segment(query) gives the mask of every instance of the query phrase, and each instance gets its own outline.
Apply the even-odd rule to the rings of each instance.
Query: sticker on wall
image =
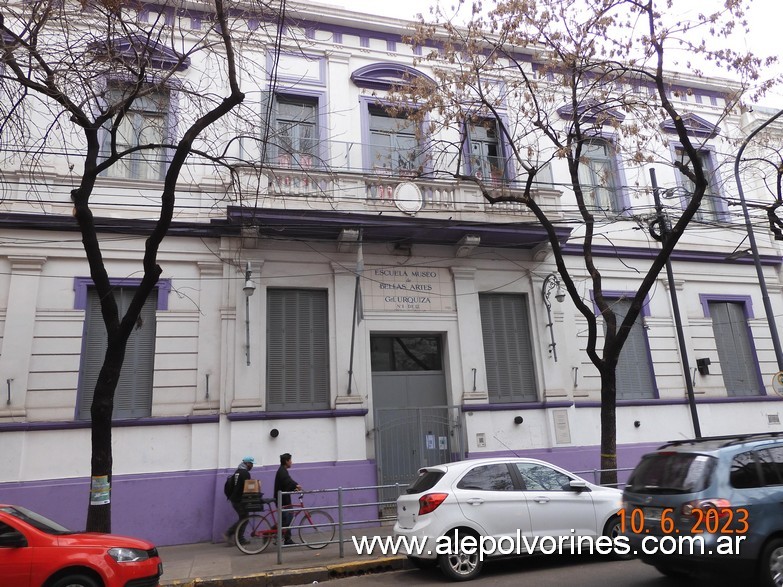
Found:
[[[436,445],[435,444],[435,436],[431,434],[427,434],[426,437],[426,446],[428,450],[434,450]]]
[[[448,446],[447,437],[445,436],[439,436],[438,441],[439,446],[439,450],[448,450]]]

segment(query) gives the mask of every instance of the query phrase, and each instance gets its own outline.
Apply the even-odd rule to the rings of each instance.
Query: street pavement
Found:
[[[277,544],[270,544],[265,552],[254,555],[248,555],[225,543],[205,543],[158,547],[164,568],[160,586],[197,587],[251,587],[297,585],[319,583],[336,578],[363,575],[409,568],[406,556],[386,556],[378,552],[371,555],[358,555],[350,536],[386,536],[391,534],[391,527],[384,526],[365,529],[353,529],[344,531],[344,558],[340,558],[339,544],[330,544],[322,549],[315,550],[299,544],[281,549],[282,564],[278,564]]]

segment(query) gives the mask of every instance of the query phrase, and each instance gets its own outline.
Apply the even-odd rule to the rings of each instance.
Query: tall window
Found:
[[[758,374],[758,363],[752,342],[744,304],[739,302],[709,301],[708,305],[712,323],[724,385],[729,396],[748,396],[759,395],[763,393]]]
[[[275,99],[274,126],[277,133],[273,141],[276,147],[278,163],[284,166],[293,166],[309,168],[316,164],[318,129],[317,125],[318,113],[318,101],[314,98],[277,95]]]
[[[169,96],[167,92],[158,92],[134,99],[130,109],[123,118],[117,130],[116,146],[118,152],[142,145],[159,145],[165,142],[168,134],[167,125],[169,110]],[[162,148],[151,148],[137,151],[122,158],[107,171],[107,176],[141,180],[159,180],[163,178],[165,167],[165,154]],[[119,88],[113,94],[113,100],[121,100],[123,93]],[[107,136],[104,151],[108,154],[110,137]]]
[[[379,105],[369,105],[369,109],[370,160],[369,165],[372,169],[405,174],[411,174],[419,172],[423,164],[421,151],[417,134],[416,122],[409,119],[404,112],[399,112],[392,115]]]
[[[488,390],[490,403],[521,402],[537,401],[537,397],[527,297],[523,295],[503,294],[480,294],[479,298]]]
[[[280,411],[323,409],[329,408],[328,298],[326,290],[306,289],[269,289],[267,293],[267,409]]]
[[[637,316],[620,354],[616,370],[616,381],[617,399],[646,399],[655,397],[654,371],[649,350],[649,346],[645,330],[640,316]],[[630,307],[630,300],[617,300],[612,302],[612,307],[616,317],[618,327],[625,318]]]
[[[704,150],[698,152],[698,156],[701,163],[708,182],[707,188],[695,217],[698,221],[713,221],[720,220],[723,216],[723,207],[719,195],[719,191],[715,181],[717,177],[712,156],[709,151]],[[688,199],[693,193],[695,189],[695,184],[684,174],[680,173],[680,184],[686,193],[684,199]],[[679,162],[688,167],[693,168],[689,158],[683,149],[677,147],[676,152],[676,156]]]
[[[147,417],[151,415],[156,326],[156,290],[152,292],[144,304],[139,319],[128,340],[124,363],[115,393],[113,419],[121,419]],[[101,313],[99,299],[94,287],[89,287],[87,293],[84,331],[78,391],[77,419],[82,420],[90,419],[90,409],[99,372],[102,366],[107,347],[107,336]],[[135,288],[117,287],[114,290],[120,315],[124,315],[135,292]]]
[[[617,170],[614,151],[609,141],[602,139],[591,139],[583,143],[579,168],[579,181],[584,194],[587,206],[599,210],[611,212],[621,212],[622,208],[619,195],[619,189],[617,177]]]
[[[469,124],[468,133],[470,173],[476,177],[485,181],[501,181],[506,178],[505,163],[495,121],[488,120],[475,124]]]

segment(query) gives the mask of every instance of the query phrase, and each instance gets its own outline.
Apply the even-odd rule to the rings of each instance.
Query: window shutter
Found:
[[[481,294],[479,296],[488,390],[490,403],[517,402],[537,401],[537,393],[530,332],[529,315],[526,296],[505,294]]]
[[[267,401],[269,410],[292,410],[325,409],[329,407],[328,297],[326,290],[301,290],[269,289],[267,304]]]
[[[157,290],[153,290],[146,300],[140,315],[141,327],[133,330],[127,344],[125,357],[119,381],[115,391],[114,400],[113,419],[119,419],[147,417],[151,415],[156,325]],[[98,376],[103,363],[107,347],[107,337],[100,309],[100,304],[95,289],[91,286],[88,290],[86,309],[84,336],[78,395],[77,420],[90,420],[90,409]],[[135,290],[128,288],[115,288],[115,294],[121,316],[126,311]]]
[[[651,363],[646,335],[640,320],[637,318],[620,353],[616,371],[616,386],[618,399],[642,399],[655,397],[654,376],[654,369]],[[613,307],[619,325],[624,320],[630,308],[630,301],[615,301]]]
[[[722,375],[728,396],[748,396],[759,395],[763,392],[759,387],[755,369],[757,362],[751,346],[749,328],[744,313],[743,304],[734,302],[708,302]]]

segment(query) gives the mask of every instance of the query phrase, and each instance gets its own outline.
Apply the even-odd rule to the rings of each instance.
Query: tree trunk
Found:
[[[123,337],[109,335],[106,355],[96,383],[91,409],[91,437],[92,443],[90,499],[87,518],[86,530],[90,532],[111,532],[111,490],[113,458],[112,453],[112,418],[114,395],[120,376],[126,349],[127,340],[116,340]]]
[[[616,434],[616,361],[614,365],[600,369],[601,379],[601,443],[600,447],[601,453],[600,457],[601,485],[617,486],[617,460],[616,449],[617,445]]]

